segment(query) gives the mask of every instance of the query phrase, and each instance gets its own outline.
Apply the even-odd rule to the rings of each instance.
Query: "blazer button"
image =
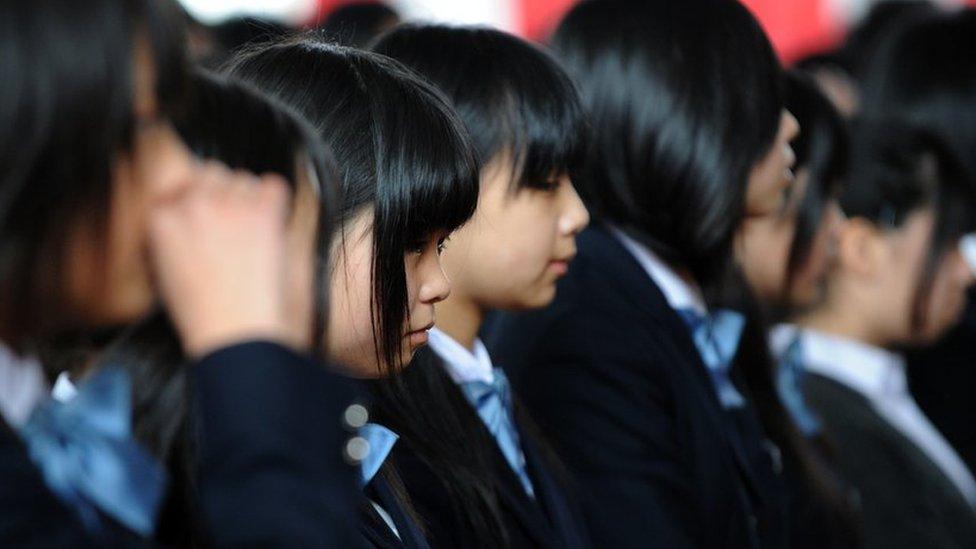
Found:
[[[370,450],[369,442],[364,438],[356,435],[348,440],[344,448],[344,459],[351,465],[357,466],[369,456]]]
[[[364,426],[369,421],[369,413],[365,406],[358,404],[352,404],[345,409],[342,417],[344,426],[351,431],[355,431]]]

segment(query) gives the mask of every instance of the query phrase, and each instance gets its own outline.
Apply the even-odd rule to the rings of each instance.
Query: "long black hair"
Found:
[[[586,129],[582,109],[573,84],[556,62],[542,49],[503,32],[485,28],[420,25],[402,25],[381,36],[372,49],[400,61],[440,88],[460,115],[477,148],[479,167],[483,172],[497,158],[511,159],[510,192],[525,188],[549,188],[563,175],[575,176],[581,161]],[[507,533],[499,511],[498,484],[490,459],[496,442],[484,433],[479,416],[456,389],[435,352],[423,348],[399,378],[377,384],[376,414],[396,429],[401,438],[438,477],[451,500],[457,530],[467,532],[484,547],[507,546]],[[524,410],[518,407],[520,424],[528,421]]]
[[[803,131],[791,143],[796,155],[795,171],[808,170],[808,181],[797,210],[795,230],[788,257],[785,288],[787,293],[798,272],[808,259],[814,239],[822,221],[825,207],[839,196],[848,166],[848,135],[845,121],[812,79],[803,73],[793,71],[787,74],[786,87],[786,107],[797,119]]]
[[[230,167],[260,173],[273,172],[282,175],[294,190],[300,181],[299,170],[309,169],[307,180],[313,186],[319,207],[319,221],[316,229],[314,275],[316,293],[311,322],[313,354],[324,356],[324,342],[328,308],[326,285],[334,205],[337,200],[338,172],[325,146],[305,123],[290,110],[242,83],[208,73],[198,72],[193,75],[193,93],[176,125],[181,136],[198,157],[220,161]],[[187,363],[178,335],[164,311],[158,311],[128,329],[99,354],[95,366],[110,365],[124,368],[130,376],[133,389],[133,434],[138,441],[168,468],[172,481],[158,524],[156,538],[163,543],[184,546],[205,545],[204,529],[198,521],[195,507],[197,435],[189,411],[192,393],[186,373]]]
[[[0,327],[6,342],[20,348],[28,338],[50,329],[55,321],[62,319],[64,298],[63,260],[68,231],[79,223],[90,221],[105,241],[112,179],[111,166],[113,158],[130,150],[136,123],[133,111],[134,59],[137,46],[147,48],[154,68],[160,119],[168,118],[178,108],[185,91],[185,68],[180,25],[163,3],[146,0],[96,0],[81,2],[42,0],[34,2],[4,2],[0,7],[0,46],[5,56],[0,71],[4,84],[0,99],[0,294]]]
[[[732,270],[732,238],[744,214],[746,188],[752,166],[772,147],[779,125],[783,103],[780,65],[764,32],[748,10],[735,0],[697,0],[678,2],[667,0],[587,0],[576,5],[559,25],[553,39],[553,48],[577,84],[593,131],[583,176],[578,182],[580,193],[594,217],[616,225],[651,249],[669,264],[691,273],[709,296]]]
[[[342,198],[337,219],[342,227],[363,210],[373,213],[372,319],[379,364],[393,373],[400,369],[402,332],[408,313],[403,253],[421,246],[433,233],[453,231],[473,216],[478,194],[478,173],[475,153],[463,125],[440,92],[392,59],[377,54],[329,44],[307,37],[260,47],[234,58],[226,69],[296,109],[309,120],[334,153],[341,175]]]

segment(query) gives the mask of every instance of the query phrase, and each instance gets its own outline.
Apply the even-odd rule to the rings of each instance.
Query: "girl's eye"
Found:
[[[437,246],[437,251],[438,255],[441,255],[445,250],[447,246],[447,242],[449,241],[449,238],[443,238],[438,241]]]
[[[544,187],[541,189],[547,192],[554,193],[560,189],[562,180],[563,179],[555,178],[549,180],[545,182]]]
[[[423,254],[426,243],[424,242],[415,242],[408,245],[407,249],[410,253],[419,254],[417,255]]]

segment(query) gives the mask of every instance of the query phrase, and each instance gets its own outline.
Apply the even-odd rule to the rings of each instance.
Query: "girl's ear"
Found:
[[[837,247],[838,265],[845,271],[867,281],[873,280],[886,266],[890,251],[883,233],[872,223],[868,220],[860,217],[850,218],[840,229],[837,238]]]

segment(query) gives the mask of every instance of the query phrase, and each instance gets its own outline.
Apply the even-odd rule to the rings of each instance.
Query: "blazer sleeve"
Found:
[[[551,436],[576,478],[590,536],[597,547],[645,547],[649,545],[674,548],[697,547],[695,530],[700,522],[694,514],[695,493],[675,431],[675,412],[667,381],[660,368],[663,353],[651,337],[643,338],[632,329],[614,329],[612,320],[572,312],[552,321],[544,332],[535,334],[540,340],[525,357],[518,389],[542,428]]]
[[[204,522],[216,546],[253,547],[360,547],[356,508],[359,495],[350,466],[341,457],[348,434],[340,419],[354,396],[349,381],[274,343],[248,342],[222,349],[202,359],[194,368],[199,444],[199,499]]]

